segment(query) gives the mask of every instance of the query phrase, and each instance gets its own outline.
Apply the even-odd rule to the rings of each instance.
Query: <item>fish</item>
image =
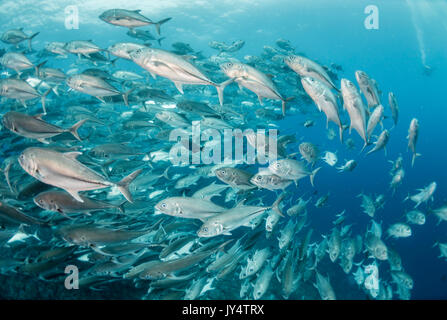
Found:
[[[74,136],[77,140],[81,141],[78,130],[87,120],[81,120],[68,129],[66,129],[53,125],[42,120],[42,115],[30,116],[26,114],[12,111],[5,113],[2,119],[2,123],[7,129],[16,134],[24,137],[37,140],[45,144],[50,144],[46,139],[68,132]]]
[[[272,209],[282,216],[283,216],[278,204],[284,199],[284,194],[280,195],[272,205],[267,207],[257,206],[247,206],[242,203],[240,203],[235,207],[206,219],[203,224],[197,232],[198,237],[214,237],[222,234],[227,235],[231,235],[231,231],[240,227],[241,226],[249,226],[250,221],[258,216],[263,214],[268,210]]]
[[[329,152],[331,151],[326,151],[324,155],[321,159],[327,163],[328,165],[333,166],[338,162],[338,158],[336,154],[337,153]]]
[[[343,125],[340,118],[339,110],[337,100],[335,96],[327,85],[323,82],[315,78],[309,77],[303,77],[301,80],[302,85],[306,92],[312,99],[320,112],[323,111],[327,118],[326,127],[327,129],[330,121],[334,122],[339,128],[340,140],[343,144]]]
[[[268,170],[263,170],[254,175],[250,180],[251,184],[256,186],[262,189],[272,190],[285,190],[289,185],[293,183],[293,181],[289,179],[285,179],[273,174]]]
[[[124,213],[124,203],[117,205],[82,196],[81,195],[82,202],[78,201],[69,194],[63,191],[54,191],[46,191],[39,194],[33,198],[34,203],[42,209],[60,213],[67,217],[68,217],[67,213],[89,213],[91,212],[105,210],[113,208],[118,210],[122,213]]]
[[[0,96],[12,99],[16,99],[20,101],[24,107],[27,107],[26,101],[37,98],[41,98],[42,107],[45,114],[46,114],[46,110],[45,105],[46,96],[52,91],[49,89],[43,94],[41,94],[35,89],[31,86],[25,81],[18,79],[13,79],[9,78],[7,79],[0,79]]]
[[[309,176],[312,187],[314,184],[314,178],[316,174],[322,167],[317,168],[311,172],[307,170],[302,162],[292,159],[281,159],[270,163],[268,169],[269,170],[276,175],[285,179],[289,179],[295,181],[295,183],[300,179],[305,178],[303,177]]]
[[[329,277],[325,277],[320,274],[320,273],[316,272],[316,282],[314,285],[317,289],[319,293],[322,300],[336,300],[336,297],[333,289],[330,283],[330,281]]]
[[[304,142],[299,145],[299,151],[302,157],[303,158],[312,166],[314,166],[315,162],[320,158],[319,155],[319,151],[317,147],[313,144],[308,142]]]
[[[132,61],[144,69],[150,72],[153,77],[156,75],[166,78],[172,81],[180,93],[183,94],[183,84],[208,85],[216,87],[219,99],[220,105],[223,105],[223,92],[225,87],[233,81],[232,79],[226,81],[220,84],[215,83],[202,73],[199,69],[182,57],[173,53],[161,49],[149,48],[143,48],[130,52],[130,54]]]
[[[114,96],[121,95],[123,99],[126,106],[129,105],[128,101],[128,97],[130,93],[134,90],[133,88],[124,93],[120,91],[101,78],[84,74],[77,74],[79,75],[68,76],[66,80],[67,85],[74,90],[90,95],[95,97],[105,104],[104,97],[109,97]]]
[[[284,58],[284,62],[295,72],[302,77],[307,77],[316,79],[320,81],[329,87],[334,89],[339,92],[340,91],[335,85],[327,73],[322,66],[315,62],[309,59],[302,56],[294,55],[290,55]]]
[[[382,105],[377,105],[374,109],[370,116],[368,120],[367,127],[367,134],[368,140],[370,139],[373,132],[376,127],[382,120],[384,116],[383,113],[384,113],[384,109]]]
[[[374,142],[375,146],[368,152],[366,153],[369,154],[375,152],[379,150],[384,149],[385,151],[385,156],[386,154],[386,146],[389,140],[389,133],[387,129],[383,130],[379,137],[378,137],[376,142]]]
[[[284,98],[279,92],[272,80],[267,75],[248,65],[241,63],[228,62],[220,66],[221,70],[229,77],[231,82],[235,81],[241,87],[243,87],[253,92],[257,95],[260,104],[263,105],[262,99],[265,98],[282,101],[282,113],[285,117],[286,106],[286,102],[294,98]]]
[[[403,200],[405,201],[409,199],[416,203],[414,208],[417,208],[421,203],[425,203],[431,199],[433,202],[433,195],[436,190],[437,186],[437,182],[432,182],[424,188],[418,189],[418,193],[411,196],[409,195]]]
[[[399,108],[397,100],[393,92],[389,92],[388,97],[388,102],[392,113],[392,117],[394,122],[395,127],[396,126],[398,121],[399,115]]]
[[[99,17],[99,18],[107,23],[118,26],[126,27],[133,31],[134,28],[139,27],[150,25],[154,25],[156,29],[158,34],[160,34],[160,29],[161,25],[167,22],[172,19],[171,17],[163,19],[157,22],[154,22],[150,19],[140,14],[141,10],[112,9],[110,9],[103,12]]]
[[[72,152],[62,153],[49,149],[29,147],[20,154],[18,159],[19,163],[23,170],[33,177],[42,182],[65,190],[74,198],[82,204],[83,200],[77,192],[84,191],[101,189],[111,187],[117,187],[118,189],[129,202],[133,202],[132,197],[128,189],[130,183],[141,173],[141,169],[135,171],[117,183],[112,182],[96,172],[81,163],[76,158],[82,153],[78,152]]]
[[[74,41],[67,42],[65,45],[64,49],[73,54],[80,56],[82,55],[87,58],[90,58],[90,55],[104,50],[95,44],[90,40],[85,41],[83,40],[72,40]]]
[[[346,79],[341,79],[341,90],[343,98],[344,104],[344,109],[347,110],[351,121],[350,126],[350,130],[355,129],[364,141],[364,146],[365,148],[368,144],[366,117],[366,112],[364,104],[356,87],[351,81]]]
[[[357,162],[354,160],[347,160],[344,165],[338,167],[336,168],[340,171],[338,172],[345,172],[354,170],[357,165]]]
[[[392,224],[387,230],[387,232],[388,236],[396,238],[404,238],[408,237],[412,235],[412,231],[410,226],[404,223],[398,223]]]
[[[363,71],[359,70],[355,72],[355,76],[358,84],[363,94],[366,99],[368,107],[368,109],[375,107],[380,104],[380,99],[378,91],[376,87],[376,85],[370,77]]]
[[[20,79],[21,71],[24,70],[34,68],[37,76],[39,73],[39,69],[47,62],[45,61],[35,66],[26,56],[21,53],[12,52],[8,52],[3,55],[0,59],[0,63],[1,63],[3,67],[7,68],[12,69],[16,72]]]
[[[125,242],[135,239],[147,234],[147,231],[131,231],[119,229],[113,229],[95,225],[69,225],[59,228],[57,231],[63,239],[69,243],[84,247],[93,246],[91,245],[97,246],[113,244]]]
[[[253,174],[240,169],[229,167],[222,167],[215,170],[214,172],[217,178],[221,181],[229,185],[233,188],[241,190],[248,190],[252,189],[256,187],[251,181]]]
[[[415,158],[422,155],[416,152],[416,144],[418,139],[419,133],[419,123],[418,119],[414,118],[410,121],[410,125],[407,138],[408,140],[408,148],[413,152],[412,161],[412,168],[414,165]]]
[[[156,209],[164,214],[173,216],[186,218],[199,219],[203,220],[207,218],[212,217],[226,211],[226,208],[215,204],[208,200],[191,197],[170,197],[165,199],[161,200],[155,205],[155,209]]]
[[[1,35],[0,40],[5,43],[14,45],[16,46],[21,42],[28,40],[28,46],[30,52],[32,50],[31,43],[32,39],[36,37],[40,32],[37,32],[29,36],[23,32],[23,28],[18,28],[20,29],[11,29],[6,31]]]

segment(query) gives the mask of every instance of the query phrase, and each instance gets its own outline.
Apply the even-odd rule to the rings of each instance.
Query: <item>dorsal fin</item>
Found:
[[[140,9],[136,10],[132,10],[134,11],[132,12],[139,13],[142,11]]]
[[[37,114],[32,117],[39,120],[42,120],[42,117],[46,114],[41,113],[43,114]]]

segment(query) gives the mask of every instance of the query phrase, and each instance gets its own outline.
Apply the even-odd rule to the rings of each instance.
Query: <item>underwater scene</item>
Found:
[[[447,112],[445,99],[447,64],[447,1],[441,0],[219,0],[126,0],[0,0],[0,94],[1,98],[0,203],[0,299],[265,300],[447,300],[447,183],[446,160]]]

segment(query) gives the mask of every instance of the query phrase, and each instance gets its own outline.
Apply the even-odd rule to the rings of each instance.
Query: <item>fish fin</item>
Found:
[[[103,103],[105,103],[105,100],[101,97],[96,96],[97,99],[99,100]]]
[[[235,79],[234,78],[230,79],[221,83],[222,84],[215,84],[218,95],[219,102],[222,107],[223,105],[223,98],[224,100],[223,94],[225,87],[233,82],[234,82]]]
[[[182,94],[184,94],[183,87],[182,88],[182,83],[174,81],[174,83],[178,91]]]
[[[71,159],[76,160],[79,155],[82,155],[82,152],[74,151],[72,152],[68,152],[64,153],[64,157],[65,156]]]
[[[30,51],[32,51],[32,49],[31,42],[33,38],[37,36],[40,32],[38,32],[32,35],[28,38],[28,46]]]
[[[45,115],[47,113],[46,110],[46,103],[45,105],[47,95],[52,91],[52,88],[48,89],[41,97],[42,105],[42,107]]]
[[[162,34],[160,29],[161,25],[167,22],[173,18],[170,17],[168,18],[166,18],[159,21],[155,23],[156,30],[158,35]]]
[[[136,88],[131,88],[131,89],[122,94],[123,99],[126,106],[129,106],[128,99],[129,94],[133,92]]]
[[[310,181],[312,186],[314,186],[314,180],[316,173],[322,168],[320,167],[319,167],[314,170],[312,172],[310,176]]]
[[[262,98],[259,94],[258,96],[258,100],[261,106],[263,106],[263,96]]]
[[[77,140],[82,141],[82,140],[79,135],[77,131],[88,119],[84,119],[82,120],[81,120],[75,124],[69,129],[68,130]]]
[[[37,139],[38,141],[44,144],[49,144],[49,143],[46,139],[42,138]]]
[[[422,155],[418,153],[414,153],[412,157],[412,168],[414,166],[414,162],[416,158],[417,157],[421,156]]]
[[[80,196],[78,193],[78,191],[74,190],[69,190],[65,189],[65,191],[67,191],[73,198],[79,202],[83,203],[84,201]]]
[[[342,124],[339,128],[340,140],[343,145],[343,130],[344,132]]]
[[[41,63],[36,66],[35,67],[35,73],[36,77],[39,77],[39,71],[42,66],[46,64],[47,61],[45,59],[45,61]]]
[[[273,210],[279,215],[282,217],[284,217],[284,215],[281,210],[279,206],[282,201],[284,198],[286,194],[287,193],[282,193],[275,201],[272,205],[271,208]]]
[[[283,99],[282,100],[282,115],[285,116],[286,108],[286,102],[296,99],[295,98],[294,96],[290,97],[287,98]]]
[[[161,45],[161,41],[167,38],[165,37],[161,37],[157,39],[157,41],[159,45],[160,47]]]
[[[130,184],[142,171],[142,169],[138,169],[124,178],[116,184],[119,190],[127,200],[131,203],[133,203],[132,195],[130,193],[128,189],[128,188]]]
[[[124,201],[120,204],[117,206],[117,209],[123,214],[125,213],[125,209],[124,206],[128,201],[126,200]]]

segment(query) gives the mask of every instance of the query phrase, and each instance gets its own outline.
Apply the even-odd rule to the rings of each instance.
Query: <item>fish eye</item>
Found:
[[[263,177],[259,176],[258,175],[257,180],[261,180],[262,178]]]
[[[161,206],[162,208],[166,208],[167,206],[167,204],[166,203],[162,203]]]
[[[225,176],[226,172],[225,170],[221,170],[221,174],[224,174]]]
[[[204,232],[208,232],[208,228],[207,227],[203,227],[205,228],[202,228],[203,233]]]

